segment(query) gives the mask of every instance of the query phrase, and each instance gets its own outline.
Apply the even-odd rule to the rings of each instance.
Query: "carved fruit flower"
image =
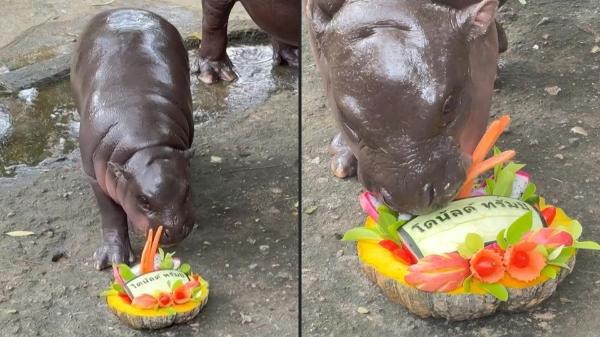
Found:
[[[158,302],[156,298],[148,294],[143,294],[139,296],[138,296],[133,299],[131,304],[136,307],[143,309],[156,309],[158,306]]]
[[[482,249],[473,256],[470,260],[470,269],[474,277],[483,282],[488,283],[494,283],[499,281],[503,278],[505,270],[503,265],[502,256],[492,249]]]
[[[504,262],[507,272],[513,277],[518,280],[526,282],[531,281],[540,276],[541,271],[545,265],[545,259],[541,252],[536,249],[537,245],[536,243],[528,241],[524,241],[508,248],[504,257]]]
[[[186,285],[181,285],[173,291],[172,297],[173,301],[177,304],[183,304],[187,302],[191,299],[191,289],[185,286]]]
[[[172,305],[173,303],[173,301],[170,295],[171,294],[169,294],[165,292],[159,292],[156,297],[158,300],[159,307],[168,307]]]

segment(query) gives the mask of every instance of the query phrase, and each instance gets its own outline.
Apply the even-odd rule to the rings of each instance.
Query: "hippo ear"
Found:
[[[127,180],[129,176],[129,174],[124,167],[117,163],[113,162],[108,162],[107,164],[108,170],[112,176],[118,179],[124,178],[123,179]]]
[[[473,39],[485,34],[492,23],[494,23],[499,4],[497,0],[482,0],[482,1],[466,8],[460,11],[458,15],[458,21],[468,32],[470,39]]]

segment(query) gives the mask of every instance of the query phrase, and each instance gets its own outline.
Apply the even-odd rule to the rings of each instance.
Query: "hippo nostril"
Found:
[[[429,190],[428,188],[429,196],[428,206],[431,206],[433,204],[436,192],[434,187],[431,185],[429,185]]]

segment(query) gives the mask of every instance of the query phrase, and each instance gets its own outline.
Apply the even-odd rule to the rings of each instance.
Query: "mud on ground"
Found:
[[[357,200],[361,188],[356,179],[339,180],[330,174],[327,146],[336,131],[331,118],[308,44],[303,44],[302,110],[303,138],[302,178],[303,184],[303,209],[312,214],[302,214],[302,259],[303,329],[306,336],[528,336],[597,336],[600,326],[598,319],[600,300],[600,254],[587,251],[580,252],[575,270],[550,299],[531,312],[499,315],[471,322],[451,323],[434,319],[420,319],[387,299],[360,271],[354,244],[339,241],[342,234],[347,230],[360,224],[364,218]],[[514,121],[500,143],[501,148],[516,148],[520,160],[526,163],[538,187],[551,202],[559,205],[584,224],[584,239],[600,241],[598,198],[600,149],[600,52],[592,53],[600,43],[600,4],[597,0],[565,1],[556,0],[530,1],[524,7],[517,0],[508,2],[501,14],[509,39],[509,51],[502,56],[502,63],[492,108],[493,117],[509,113]],[[556,86],[562,90],[555,96],[550,95],[545,89]],[[368,314],[358,313],[359,306],[368,309]]]
[[[101,238],[100,218],[91,191],[82,173],[77,152],[46,151],[48,158],[36,167],[19,167],[14,177],[0,179],[0,327],[0,336],[140,336],[145,335],[178,336],[297,336],[298,299],[297,216],[298,146],[297,142],[298,106],[297,68],[271,68],[271,48],[249,41],[245,44],[229,48],[241,78],[232,85],[219,84],[209,87],[193,81],[196,157],[192,161],[192,184],[197,226],[184,242],[172,248],[182,260],[187,262],[211,284],[208,306],[190,323],[154,332],[140,332],[126,327],[111,314],[99,294],[112,278],[110,271],[99,272],[93,269],[91,257]],[[76,123],[66,84],[60,83],[50,88],[40,88],[41,93],[61,91],[54,104],[61,107],[60,123]],[[58,121],[46,117],[55,109],[51,107],[40,112],[47,120],[33,124],[36,129]],[[48,138],[52,148],[60,135],[69,143],[76,141],[61,128],[57,135]],[[19,110],[20,118],[37,118],[35,106]],[[9,237],[4,233],[16,230],[33,231],[33,236]],[[138,253],[141,249],[142,237],[135,234],[131,242]]]

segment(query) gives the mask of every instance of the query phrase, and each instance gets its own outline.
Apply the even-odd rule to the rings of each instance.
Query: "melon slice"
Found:
[[[183,304],[177,304],[170,307],[173,311],[164,308],[152,309],[141,309],[131,305],[125,300],[117,295],[110,295],[106,298],[108,307],[118,318],[126,324],[136,329],[159,329],[191,320],[201,311],[208,301],[209,287],[207,282],[203,281],[200,283],[201,292],[200,296],[196,299]]]

